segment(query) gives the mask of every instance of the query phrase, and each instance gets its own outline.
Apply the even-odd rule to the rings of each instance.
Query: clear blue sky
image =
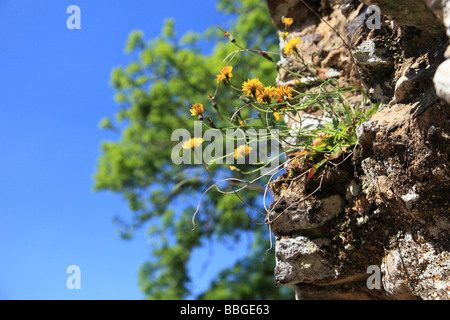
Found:
[[[130,216],[126,203],[118,195],[92,192],[93,178],[101,141],[118,138],[98,128],[98,123],[103,117],[113,115],[117,109],[109,82],[110,70],[117,65],[125,65],[131,60],[123,52],[127,36],[132,29],[142,29],[147,39],[157,36],[165,18],[175,17],[177,33],[181,34],[188,30],[201,31],[212,25],[223,25],[230,18],[217,14],[214,0],[193,1],[179,0],[160,1],[152,0],[0,0],[0,150],[0,299],[143,299],[137,285],[137,272],[139,267],[149,256],[151,250],[144,230],[139,231],[133,240],[122,242],[111,219],[117,215],[126,218]],[[201,267],[207,260],[207,252],[197,252],[198,265],[193,264],[193,274],[199,281],[194,291],[202,291],[212,273],[230,264],[229,252],[216,247],[214,257],[203,274]],[[69,290],[66,286],[66,268],[73,263],[81,268],[81,290]],[[66,28],[67,7],[72,4],[81,7],[81,30],[70,30]]]

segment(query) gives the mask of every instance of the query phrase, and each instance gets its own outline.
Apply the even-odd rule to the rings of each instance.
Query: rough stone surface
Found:
[[[395,249],[388,251],[385,256],[382,266],[382,270],[384,274],[383,281],[384,288],[390,296],[394,296],[398,299],[414,299],[416,296],[427,299],[449,299],[448,290],[450,275],[450,256],[448,252],[439,250],[434,243],[425,240],[425,238],[409,232],[404,234],[399,234],[396,238],[398,244]],[[443,229],[448,231],[448,225]]]
[[[368,5],[376,5],[380,8],[382,13],[395,19],[399,25],[407,27],[412,27],[432,33],[441,33],[443,29],[442,23],[434,13],[432,8],[428,7],[426,2],[422,0],[368,0],[362,0],[362,2]]]
[[[268,223],[273,223],[272,231],[278,234],[287,234],[293,231],[312,229],[322,226],[326,222],[332,219],[342,212],[344,205],[344,199],[339,195],[334,195],[317,200],[306,200],[299,204],[295,204],[289,208],[283,200],[281,203],[274,202],[272,207],[271,212],[268,216]]]
[[[448,59],[440,65],[436,72],[434,79],[435,86],[436,90],[438,96],[443,99],[448,103],[450,104],[450,59]]]
[[[437,95],[444,100],[450,105],[450,46],[446,49],[445,57],[448,59],[442,63],[438,68],[434,77],[434,82],[436,90]],[[450,1],[446,0],[442,0],[443,12],[443,19],[447,34],[450,38]]]
[[[388,65],[390,63],[385,50],[380,48],[377,48],[375,43],[373,39],[368,39],[360,44],[356,49],[352,52],[357,61],[361,64],[365,64],[373,66],[384,65]]]
[[[362,148],[319,183],[318,178],[289,180],[285,174],[270,185],[275,199],[271,206],[267,221],[276,237],[276,257],[275,284],[293,286],[297,299],[450,299],[450,201],[449,197],[450,175],[448,156],[450,152],[450,111],[446,94],[450,85],[447,71],[438,66],[443,62],[448,40],[445,34],[450,6],[449,1],[438,2],[420,0],[306,1],[323,19],[322,21],[298,0],[268,0],[269,11],[278,30],[283,31],[282,16],[293,17],[292,34],[305,40],[298,46],[306,60],[331,73],[343,85],[360,85],[369,91],[371,101],[383,106],[372,118],[357,129],[358,143]],[[365,23],[368,16],[368,5],[379,5],[382,15],[381,29],[368,29]],[[370,266],[380,267],[382,288],[370,289],[366,281],[369,275],[367,271]],[[312,113],[299,113],[296,120],[292,116],[286,124],[293,129],[310,116],[320,119],[325,115]],[[303,67],[282,54],[280,64],[296,72],[303,72]],[[281,69],[277,78],[278,84],[293,84],[290,74]],[[328,25],[340,33],[340,38]],[[280,50],[284,45],[280,38]]]
[[[276,254],[278,262],[276,268],[275,284],[280,285],[294,285],[300,282],[309,282],[329,277],[334,275],[334,271],[329,265],[326,260],[322,258],[322,247],[328,244],[328,239],[320,239],[310,240],[308,237],[299,236],[291,238],[281,238],[276,243]]]
[[[358,139],[358,143],[364,148],[370,148],[372,145],[373,141],[375,138],[375,136],[377,128],[377,122],[375,121],[370,121],[368,122],[364,122],[356,128],[356,132]]]

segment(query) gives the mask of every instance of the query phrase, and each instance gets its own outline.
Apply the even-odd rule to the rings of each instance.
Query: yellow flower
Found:
[[[288,55],[292,53],[296,48],[296,46],[302,42],[302,40],[298,38],[294,38],[290,40],[289,41],[283,49],[285,54]]]
[[[226,66],[221,68],[220,73],[226,76],[232,77],[232,73],[231,72],[233,68],[232,66]]]
[[[252,149],[252,148],[247,145],[242,145],[235,149],[234,158],[236,159],[245,155],[248,155]]]
[[[192,116],[196,116],[201,115],[204,113],[204,108],[202,104],[200,103],[195,103],[190,110]]]
[[[246,121],[244,120],[242,120],[239,122],[241,126],[246,126]]]
[[[183,141],[182,148],[185,149],[193,149],[198,146],[202,144],[204,142],[203,138],[191,138],[191,139],[184,142]]]
[[[273,116],[275,117],[276,121],[280,121],[280,116],[278,112],[273,112]]]
[[[232,71],[233,67],[231,66],[224,66],[226,67],[222,67],[219,74],[216,76],[217,80],[217,82],[219,82],[223,81],[228,80],[232,77],[233,77]]]
[[[247,96],[252,95],[253,95],[256,97],[259,93],[259,92],[263,90],[263,85],[260,81],[259,78],[257,78],[250,80],[249,78],[248,81],[244,82],[242,86],[242,90]]]
[[[278,103],[284,102],[286,98],[289,100],[293,99],[292,98],[292,88],[286,85],[282,85],[275,89],[274,90],[274,95],[277,100]]]
[[[226,76],[222,74],[220,74],[216,75],[217,84],[218,83],[226,80]]]
[[[256,92],[256,95],[257,101],[263,103],[263,102],[270,103],[275,94],[275,88],[271,86],[266,86],[268,87],[264,87],[260,90]]]
[[[290,27],[294,21],[293,18],[283,17],[283,22],[285,25],[285,27]]]

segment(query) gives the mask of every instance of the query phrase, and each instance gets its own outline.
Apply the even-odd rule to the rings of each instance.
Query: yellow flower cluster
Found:
[[[294,22],[293,18],[283,17],[282,18],[282,22],[283,22],[285,26],[285,30],[284,32],[282,31],[279,32],[280,36],[282,36],[284,41],[287,41],[287,36],[289,35],[289,31],[290,27],[293,23]]]
[[[225,81],[229,81],[230,78],[233,77],[232,71],[233,67],[231,66],[226,66],[221,68],[220,72],[217,76],[216,75],[217,83]]]
[[[292,88],[288,86],[284,85],[277,88],[270,86],[265,87],[258,78],[253,79],[249,79],[243,83],[242,87],[242,91],[248,96],[252,96],[256,98],[258,102],[263,103],[270,103],[272,98],[275,98],[279,103],[287,101],[285,99],[292,100]]]

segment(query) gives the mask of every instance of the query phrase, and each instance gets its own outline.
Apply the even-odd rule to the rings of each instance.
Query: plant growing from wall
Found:
[[[217,84],[214,94],[209,95],[211,105],[206,108],[196,102],[190,110],[191,115],[203,123],[204,128],[224,132],[229,129],[240,130],[244,132],[264,132],[264,134],[251,134],[242,136],[240,145],[234,151],[234,159],[246,157],[255,149],[251,147],[258,141],[276,139],[283,147],[283,151],[279,153],[276,158],[271,158],[263,162],[253,163],[252,170],[244,171],[237,162],[228,166],[231,171],[237,171],[242,174],[253,174],[267,168],[275,160],[278,164],[270,171],[248,180],[238,179],[232,177],[221,179],[219,183],[230,182],[226,188],[218,188],[218,182],[211,179],[213,183],[205,192],[214,188],[224,194],[234,193],[245,204],[245,200],[237,194],[260,179],[265,180],[264,200],[267,193],[267,189],[274,177],[287,168],[289,180],[306,177],[307,181],[314,176],[320,176],[320,181],[330,168],[336,168],[353,154],[358,146],[356,128],[377,110],[377,105],[369,106],[367,97],[362,89],[352,86],[340,86],[339,81],[328,77],[321,69],[305,61],[298,47],[302,40],[291,36],[288,29],[293,22],[293,18],[284,18],[286,31],[281,34],[285,43],[282,54],[297,60],[307,71],[301,74],[285,68],[295,79],[290,85],[284,84],[277,85],[263,84],[258,77],[252,78],[238,78],[233,75],[234,68],[232,64],[237,55],[246,53],[269,61],[275,65],[277,53],[242,47],[230,32],[222,30],[224,36],[238,48],[226,56],[223,65],[216,76]],[[226,88],[229,94],[240,100],[242,105],[235,108],[217,104],[220,86]],[[312,126],[302,127],[302,116],[308,116],[312,109],[321,115],[321,122]],[[202,163],[206,170],[209,165],[216,165],[217,160],[221,160],[230,154],[226,154],[212,160],[208,163]],[[211,113],[219,114],[220,123],[211,120]],[[349,97],[359,96],[358,103],[350,102]],[[201,208],[200,202],[192,220],[195,227],[195,217]],[[265,213],[254,209],[265,216],[269,211],[264,202]],[[296,124],[288,127],[288,122]]]

